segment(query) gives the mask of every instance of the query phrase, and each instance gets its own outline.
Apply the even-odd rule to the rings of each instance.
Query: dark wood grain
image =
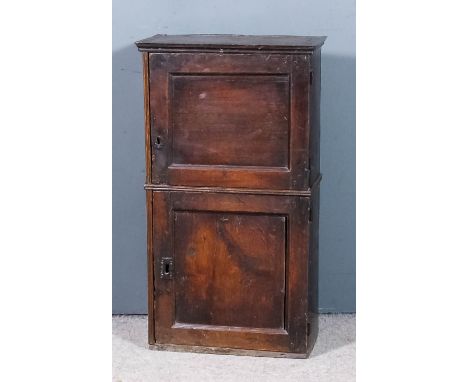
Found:
[[[309,245],[308,272],[308,323],[309,327],[307,333],[308,333],[307,340],[308,350],[311,350],[316,340],[318,333],[318,286],[319,276],[318,274],[319,266],[319,187],[318,186],[312,190],[312,194],[310,200]]]
[[[164,191],[210,192],[217,193],[247,194],[272,195],[297,196],[311,196],[311,191],[314,187],[314,183],[317,184],[320,180],[319,176],[315,181],[311,187],[311,189],[305,190],[272,190],[262,189],[240,188],[230,188],[208,187],[199,187],[177,186],[164,185],[146,184],[144,185],[145,190]]]
[[[155,344],[148,347],[153,350],[159,350],[177,352],[188,352],[210,354],[217,354],[241,356],[267,357],[274,358],[279,358],[302,359],[308,358],[310,354],[310,349],[305,353],[297,353],[273,351],[240,349],[236,348],[217,347],[199,346],[183,345],[165,344]]]
[[[174,259],[176,271],[173,279],[160,279],[156,283],[156,343],[212,346],[292,352],[306,352],[307,300],[300,297],[307,295],[308,204],[310,198],[302,197],[256,195],[240,195],[173,191],[175,192],[154,192],[154,207],[159,213],[154,229],[156,261],[155,266],[159,264],[159,258],[170,257]]]
[[[289,75],[214,75],[183,75],[171,76],[172,94],[172,110],[173,145],[172,164],[245,166],[288,167],[289,151]]]
[[[154,321],[154,281],[153,266],[154,256],[152,239],[153,241],[153,200],[152,193],[147,189],[146,196],[147,228],[147,293],[148,315],[148,344],[155,344]],[[149,61],[149,53],[142,53],[143,63],[143,71],[144,105],[145,131],[145,146],[146,168],[146,183],[151,182],[151,145],[150,122],[149,93],[149,69],[148,65]]]
[[[152,125],[153,171],[152,183],[176,185],[278,189],[308,189],[308,183],[309,107],[309,55],[305,54],[296,56],[259,54],[232,55],[226,54],[195,54],[155,53],[150,55],[150,104]]]
[[[155,344],[154,317],[154,285],[155,281],[154,274],[154,260],[153,237],[153,193],[147,190],[146,195],[147,223],[147,286],[148,320],[148,344]]]
[[[284,328],[284,305],[286,218],[278,215],[200,212],[196,211],[174,211],[174,235],[175,249],[174,258],[177,265],[176,282],[176,323],[255,328]]]
[[[149,85],[149,53],[143,53],[143,66],[142,70],[143,74],[144,101],[144,111],[145,133],[145,148],[146,170],[146,183],[150,183],[152,178],[151,173],[152,168],[151,163],[152,163],[151,128],[150,98]]]
[[[310,177],[311,181],[320,176],[320,107],[321,85],[321,51],[319,50],[311,57],[311,69],[310,67],[311,84],[309,94],[310,97],[309,102],[310,116],[309,125],[310,136],[309,153],[310,162],[309,163]]]
[[[321,36],[269,36],[235,35],[155,35],[151,37],[137,42],[136,44],[140,50],[151,49],[177,48],[196,49],[220,49],[267,50],[271,49],[280,50],[312,50],[320,47],[324,42],[327,37]]]
[[[173,243],[171,239],[172,227],[172,221],[170,216],[170,212],[171,200],[170,202],[171,193],[159,192],[152,192],[153,205],[152,214],[152,236],[153,256],[151,264],[153,276],[160,273],[160,265],[162,257],[169,256],[172,254]],[[148,324],[154,326],[155,342],[157,342],[161,335],[161,331],[168,327],[172,326],[173,320],[173,304],[174,300],[173,289],[173,279],[168,279],[163,281],[155,276],[154,277],[152,288],[152,292],[154,296],[154,303],[153,307],[154,315],[154,320]]]
[[[151,348],[236,354],[303,358],[309,355],[318,334],[318,240],[320,165],[320,47],[324,41],[324,37],[198,35],[180,36],[158,35],[136,43],[143,54],[146,154],[146,177],[148,241],[148,340]]]

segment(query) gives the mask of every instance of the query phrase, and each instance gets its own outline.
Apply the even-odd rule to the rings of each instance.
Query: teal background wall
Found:
[[[181,34],[196,33],[322,35],[329,36],[322,51],[321,160],[323,179],[321,189],[319,296],[320,312],[355,312],[355,53],[355,1],[341,0],[322,0],[318,1],[292,0],[287,1],[247,0],[228,1],[216,0],[183,1],[179,0],[113,0],[113,7],[113,274],[113,314],[146,314],[146,234],[145,195],[143,189],[145,173],[143,103],[143,92],[140,54],[134,45],[134,41],[156,34]]]

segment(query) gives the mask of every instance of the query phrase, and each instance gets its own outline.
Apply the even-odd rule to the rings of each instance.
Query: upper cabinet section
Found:
[[[147,94],[148,163],[151,183],[173,186],[212,187],[290,190],[307,190],[310,183],[310,157],[310,147],[314,147],[311,141],[311,122],[318,119],[311,116],[317,109],[310,106],[315,102],[312,86],[314,67],[311,49],[319,47],[324,40],[320,38],[295,37],[203,36],[156,36],[137,43],[140,49],[147,49],[145,63]],[[237,50],[228,54],[224,49]]]

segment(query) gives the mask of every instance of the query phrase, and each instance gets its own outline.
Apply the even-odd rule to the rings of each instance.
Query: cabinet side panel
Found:
[[[142,53],[143,63],[144,101],[144,113],[145,129],[145,133],[146,173],[146,184],[151,183],[151,154],[152,156],[151,147],[151,130],[149,96],[149,78],[148,53]]]
[[[312,183],[320,173],[320,104],[321,82],[321,50],[319,49],[313,52],[311,60],[311,77],[310,100],[310,115],[309,119],[310,127],[310,178]]]
[[[154,328],[155,324],[154,319],[154,263],[153,240],[153,204],[152,191],[146,191],[147,224],[147,283],[148,305],[148,344],[154,344],[155,342]]]
[[[318,254],[319,248],[319,189],[318,184],[312,192],[310,205],[310,220],[309,227],[310,231],[309,238],[309,252],[308,275],[308,348],[311,349],[317,337],[318,331],[318,282],[319,258]]]
[[[154,265],[153,242],[153,208],[152,191],[146,191],[147,230],[147,293],[148,315],[148,344],[155,344],[154,327]],[[149,90],[149,80],[148,53],[143,53],[142,55],[144,98],[144,111],[145,133],[145,147],[146,169],[146,183],[151,183],[151,149],[150,126]]]
[[[320,171],[320,104],[321,82],[321,50],[317,49],[312,53],[310,70],[311,74],[310,103],[310,115],[309,119],[310,127],[309,163],[310,175],[310,184],[313,188],[310,200],[309,243],[308,284],[308,310],[307,347],[310,352],[316,340],[318,333],[318,278],[319,256],[318,251],[319,229],[319,184],[314,182],[321,176]]]

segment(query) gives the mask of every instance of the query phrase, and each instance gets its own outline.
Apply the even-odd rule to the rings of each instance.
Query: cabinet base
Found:
[[[251,350],[228,348],[197,346],[182,345],[160,344],[156,344],[154,345],[148,345],[150,350],[184,352],[202,353],[209,354],[218,354],[242,356],[270,357],[277,358],[287,358],[304,359],[308,358],[310,354],[310,350],[305,353],[293,353],[269,351]]]

